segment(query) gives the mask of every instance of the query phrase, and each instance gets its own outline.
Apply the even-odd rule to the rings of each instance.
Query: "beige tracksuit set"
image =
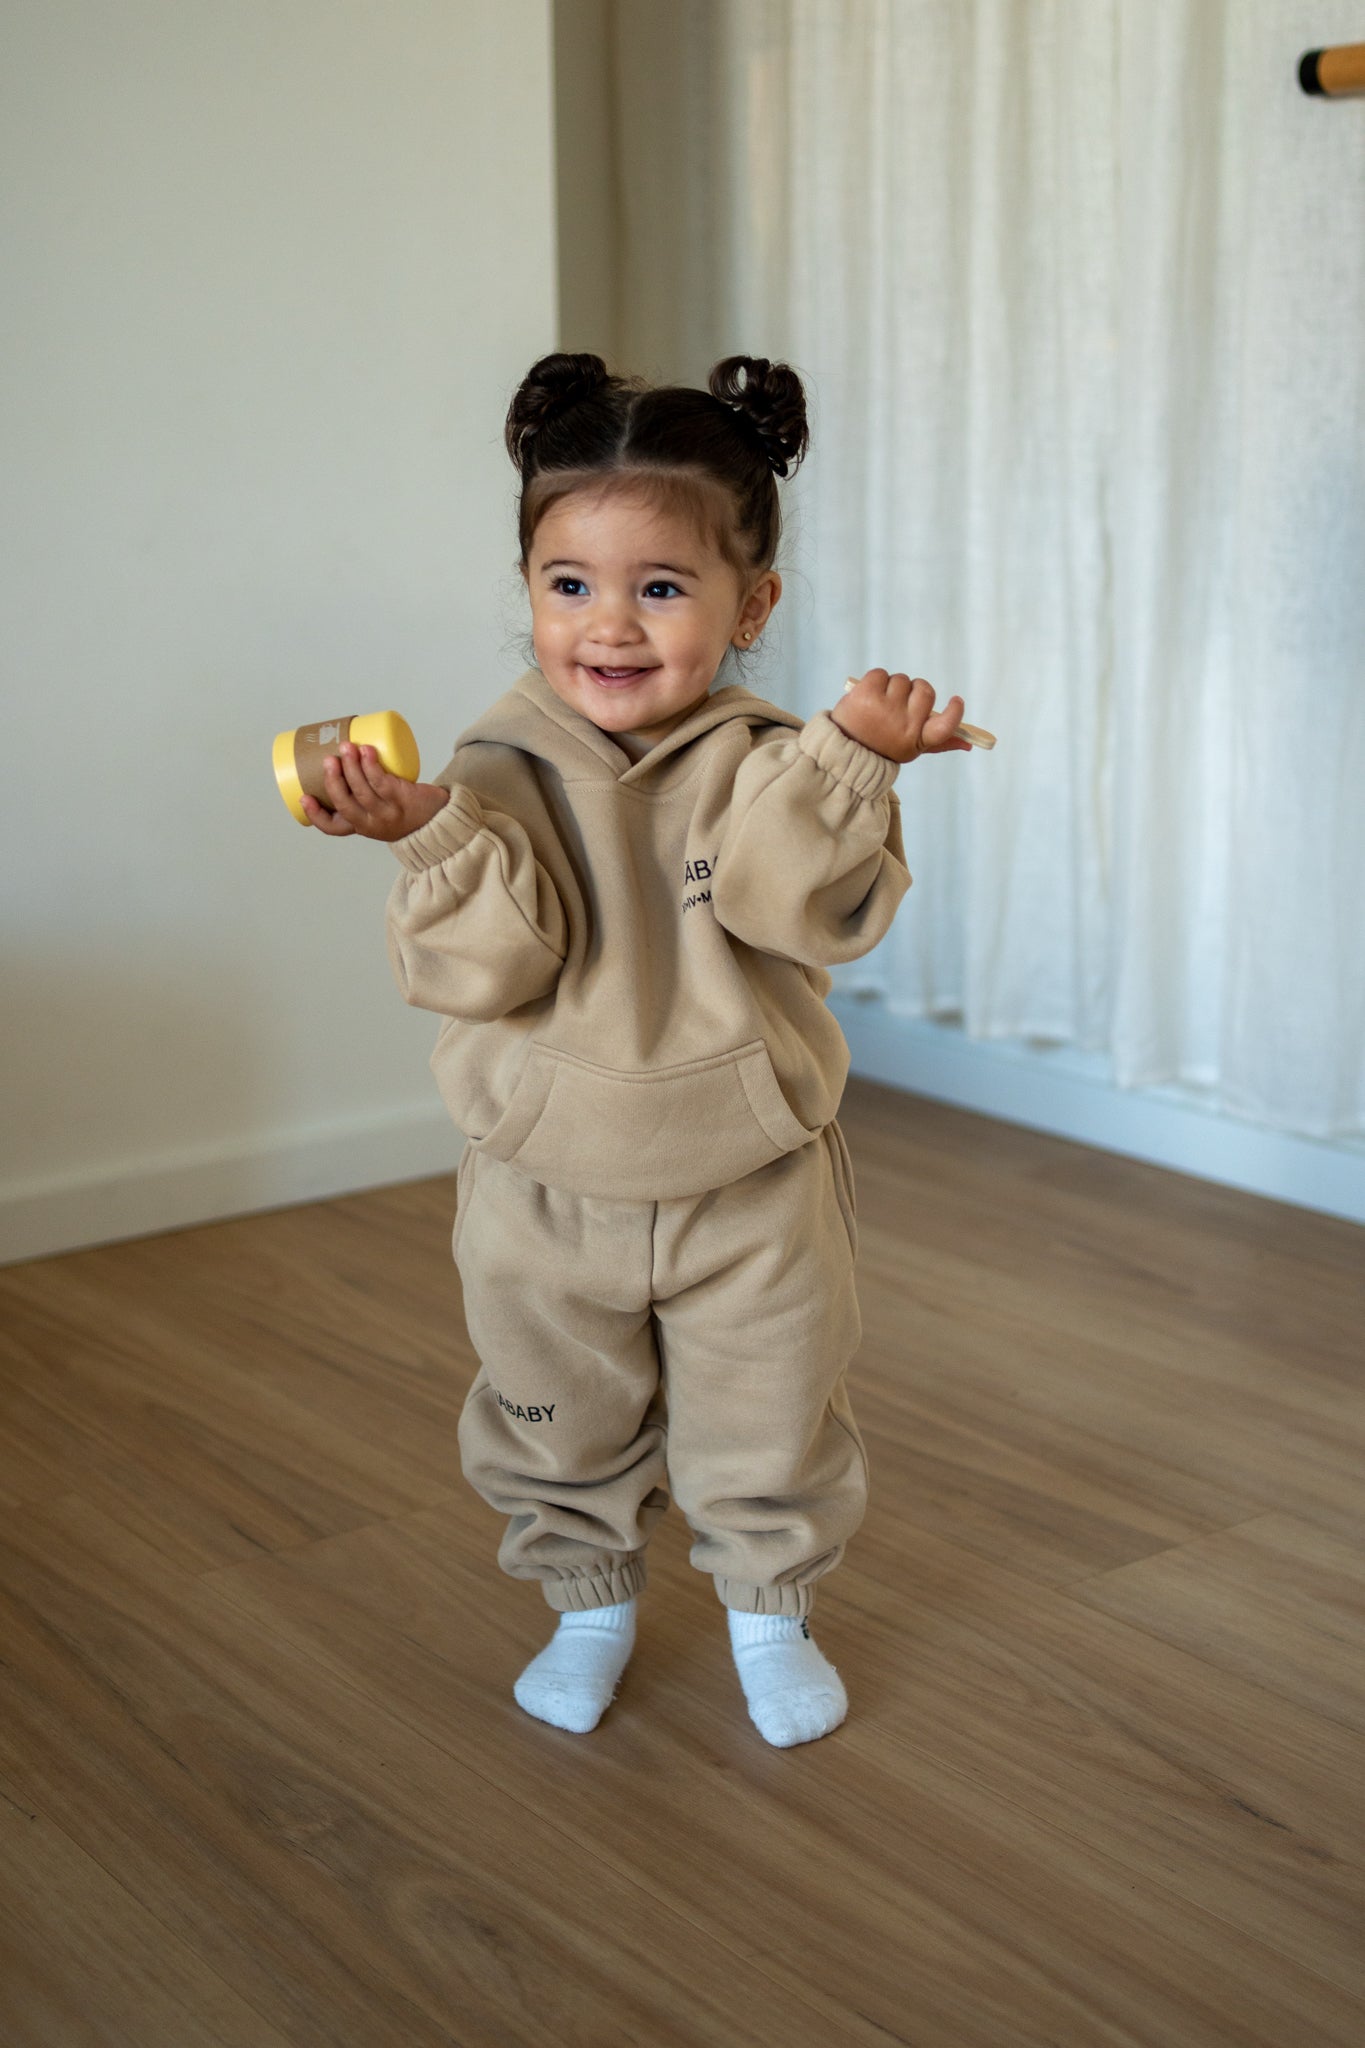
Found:
[[[390,958],[404,998],[443,1017],[431,1064],[445,1102],[466,1137],[452,1244],[479,1369],[460,1415],[464,1475],[508,1520],[498,1559],[511,1576],[539,1581],[552,1609],[581,1609],[627,1600],[645,1584],[644,1548],[672,1490],[696,1537],[690,1555],[731,1609],[802,1616],[864,1514],[867,1463],[844,1380],[862,1333],[853,1273],[857,1242],[852,1166],[836,1117],[850,1062],[846,1041],[826,1002],[830,964],[863,956],[883,937],[908,886],[893,762],[849,737],[824,710],[807,721],[736,684],[720,687],[640,759],[557,696],[535,667],[462,734],[438,781],[452,796],[435,819],[392,846],[402,867],[386,907]]]

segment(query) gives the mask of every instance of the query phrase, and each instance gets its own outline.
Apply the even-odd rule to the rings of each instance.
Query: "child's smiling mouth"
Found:
[[[601,686],[609,688],[623,688],[654,672],[653,667],[613,668],[602,668],[583,664],[587,673]]]

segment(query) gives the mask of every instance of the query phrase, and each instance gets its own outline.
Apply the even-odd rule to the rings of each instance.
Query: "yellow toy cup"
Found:
[[[273,744],[273,768],[281,796],[293,816],[304,826],[312,824],[300,800],[306,792],[325,805],[329,804],[323,769],[327,756],[337,754],[342,743],[349,739],[354,746],[373,745],[385,770],[403,779],[415,782],[421,769],[417,743],[407,722],[394,710],[377,713],[340,718],[279,733]]]

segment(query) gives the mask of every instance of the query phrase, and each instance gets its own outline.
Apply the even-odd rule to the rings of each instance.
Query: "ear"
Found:
[[[744,600],[730,637],[732,644],[742,650],[751,646],[762,630],[781,596],[783,580],[776,571],[769,569],[760,575]]]

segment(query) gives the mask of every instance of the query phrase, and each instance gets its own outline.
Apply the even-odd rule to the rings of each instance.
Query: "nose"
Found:
[[[628,599],[601,594],[593,604],[586,622],[588,638],[593,645],[612,648],[638,643],[642,637],[640,624],[633,605]]]

